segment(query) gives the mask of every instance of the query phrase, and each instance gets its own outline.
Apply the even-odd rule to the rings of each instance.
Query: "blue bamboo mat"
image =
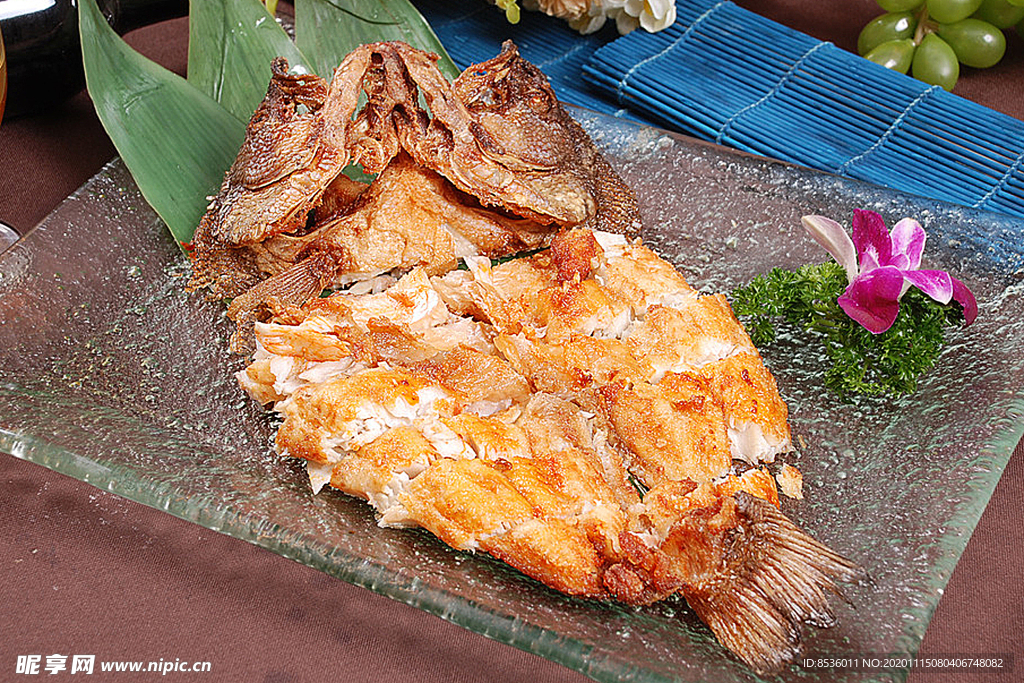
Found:
[[[460,69],[498,54],[503,39],[514,39],[524,57],[541,66],[561,100],[610,115],[668,128],[742,150],[961,205],[1024,217],[1024,122],[868,62],[831,45],[768,20],[724,0],[677,0],[677,24],[654,35],[639,30],[620,38],[612,25],[591,36],[581,36],[561,21],[526,11],[517,26],[510,25],[495,7],[482,1],[414,0]]]
[[[1016,216],[1024,216],[1024,122],[871,63],[852,54],[768,20],[727,1],[677,0],[678,22],[656,35],[635,32],[599,48],[583,68],[588,79],[620,106],[650,114],[663,125],[736,148],[875,183],[919,195]]]

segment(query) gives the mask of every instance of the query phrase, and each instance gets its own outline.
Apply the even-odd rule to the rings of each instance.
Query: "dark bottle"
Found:
[[[78,0],[0,0],[0,28],[6,49],[8,76],[6,116],[11,117],[32,113],[62,101],[84,88],[84,80],[78,23]],[[120,34],[156,22],[187,15],[189,0],[97,0],[98,5],[110,24]]]

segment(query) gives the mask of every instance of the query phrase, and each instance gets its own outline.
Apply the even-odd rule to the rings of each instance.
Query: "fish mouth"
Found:
[[[482,155],[490,161],[500,165],[510,171],[521,173],[525,172],[539,174],[556,172],[558,163],[544,163],[529,161],[510,153],[494,149],[483,143],[478,139],[477,145]]]
[[[500,114],[490,112],[479,115],[469,124],[469,129],[481,154],[487,159],[502,166],[511,171],[542,174],[556,172],[565,161],[568,151],[562,146],[548,146],[533,144],[531,140],[509,139],[502,123],[504,120]]]

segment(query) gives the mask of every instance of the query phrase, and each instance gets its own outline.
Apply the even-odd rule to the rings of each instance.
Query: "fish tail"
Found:
[[[693,580],[684,582],[681,592],[691,607],[711,629],[719,641],[760,674],[776,672],[799,654],[802,623],[826,628],[834,623],[828,597],[840,594],[835,582],[855,580],[860,573],[856,565],[806,534],[770,503],[744,492],[735,494],[735,525],[711,544],[691,543],[690,548],[711,548],[713,561]],[[703,534],[718,534],[706,525]],[[696,528],[690,528],[689,533],[702,533]]]

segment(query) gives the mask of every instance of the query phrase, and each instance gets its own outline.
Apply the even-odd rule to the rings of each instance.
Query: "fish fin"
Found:
[[[805,623],[821,627],[831,626],[834,622],[828,601],[829,595],[840,594],[835,581],[853,581],[861,573],[854,564],[803,532],[771,504],[742,491],[734,495],[736,525],[711,544],[720,551],[703,571],[698,572],[699,580],[681,590],[690,605],[723,644],[760,674],[777,672],[799,653],[801,625]],[[687,535],[709,534],[707,526],[702,530],[694,524]]]
[[[254,325],[265,311],[301,306],[321,294],[336,273],[338,265],[336,259],[325,253],[315,253],[286,270],[261,282],[232,300],[227,312],[228,317],[236,322],[236,330],[229,345],[233,351],[243,353],[251,349]]]
[[[201,220],[195,231],[192,239],[185,247],[190,259],[191,275],[188,285],[189,292],[209,288],[213,297],[230,298],[239,295],[257,283],[261,277],[250,249],[236,247],[219,242],[213,236],[213,216],[208,212]]]

